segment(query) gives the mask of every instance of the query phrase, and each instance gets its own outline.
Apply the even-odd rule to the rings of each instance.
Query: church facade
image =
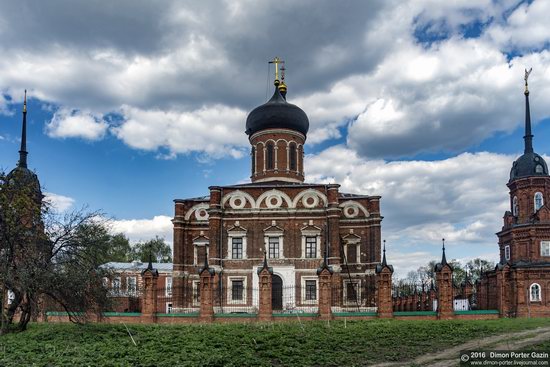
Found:
[[[262,267],[265,258],[273,270],[272,306],[274,311],[305,306],[316,307],[319,293],[317,270],[325,258],[334,271],[332,284],[343,304],[348,300],[361,307],[375,307],[375,266],[381,262],[381,232],[380,197],[341,193],[338,184],[304,183],[304,148],[309,127],[308,117],[300,108],[287,102],[284,77],[279,81],[277,63],[273,97],[266,103],[254,109],[247,117],[246,130],[251,146],[251,183],[209,187],[209,196],[175,200],[175,215],[173,219],[174,262],[173,267],[173,306],[175,310],[188,310],[198,307],[200,302],[199,271],[206,263],[215,270],[214,291],[219,306],[228,305],[257,306],[258,269]]]
[[[493,271],[485,273],[478,284],[478,301],[481,309],[499,309],[501,316],[512,317],[537,317],[550,316],[550,178],[547,165],[543,157],[534,152],[531,126],[528,85],[527,80],[529,74],[526,70],[525,83],[525,121],[524,154],[513,163],[508,184],[510,199],[510,210],[505,211],[503,227],[497,234],[500,254],[500,262]]]

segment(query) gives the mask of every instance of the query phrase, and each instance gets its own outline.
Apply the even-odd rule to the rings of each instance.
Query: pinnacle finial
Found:
[[[382,265],[385,266],[387,265],[386,256],[386,240],[383,240],[383,254]]]
[[[525,145],[524,149],[524,153],[533,153],[533,148],[532,141],[533,137],[531,129],[531,125],[530,110],[529,101],[528,78],[533,69],[531,67],[529,70],[525,69],[525,74],[524,78],[525,82],[525,100],[526,105],[525,109],[525,128],[524,145]]]
[[[445,240],[443,237],[442,242],[442,259],[441,264],[443,265],[447,264],[446,256],[445,251]]]
[[[22,113],[23,113],[22,124],[22,129],[21,142],[19,154],[20,155],[19,159],[18,166],[22,168],[27,168],[27,159],[28,151],[27,153],[26,143],[27,117],[26,90],[25,90],[24,103]]]

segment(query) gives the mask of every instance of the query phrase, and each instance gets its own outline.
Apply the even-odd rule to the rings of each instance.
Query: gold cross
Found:
[[[280,57],[276,57],[272,60],[268,62],[271,64],[275,64],[275,80],[279,81],[279,64],[284,64],[284,61],[279,58]]]

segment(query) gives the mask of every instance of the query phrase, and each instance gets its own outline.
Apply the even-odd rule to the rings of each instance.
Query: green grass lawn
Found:
[[[372,362],[406,360],[422,354],[441,350],[475,338],[496,334],[550,325],[550,318],[542,319],[511,319],[464,321],[412,321],[388,320],[312,322],[298,322],[263,324],[155,325],[127,325],[137,345],[133,344],[124,325],[91,324],[82,326],[70,324],[31,324],[27,332],[0,336],[0,366],[73,366],[223,366],[275,365],[288,366],[321,366],[364,365]]]

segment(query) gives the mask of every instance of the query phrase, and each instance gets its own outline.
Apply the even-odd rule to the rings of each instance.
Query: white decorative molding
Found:
[[[241,190],[237,190],[232,192],[225,195],[222,200],[222,206],[224,209],[228,200],[229,202],[229,206],[233,209],[244,209],[248,201],[252,209],[256,208],[255,200],[251,195]]]
[[[192,215],[194,214],[197,221],[204,221],[208,220],[209,216],[208,212],[207,211],[209,207],[209,203],[200,203],[195,205],[188,210],[185,215],[185,220],[190,220]]]
[[[323,203],[323,207],[327,207],[328,203],[327,197],[321,192],[317,190],[313,189],[308,189],[299,193],[294,199],[292,205],[292,206],[296,208],[301,199],[304,207],[308,208],[312,208],[317,207],[321,199]],[[313,197],[315,198],[315,203],[307,204],[305,198],[309,199]]]
[[[256,208],[260,208],[262,203],[265,199],[266,206],[271,209],[280,208],[284,201],[289,209],[292,207],[292,201],[289,196],[285,193],[278,190],[275,189],[264,192],[258,198],[256,202]]]
[[[361,210],[365,217],[369,217],[370,215],[366,208],[361,204],[357,202],[349,200],[340,204],[339,207],[343,209],[343,213],[346,218],[355,218],[359,216]]]

